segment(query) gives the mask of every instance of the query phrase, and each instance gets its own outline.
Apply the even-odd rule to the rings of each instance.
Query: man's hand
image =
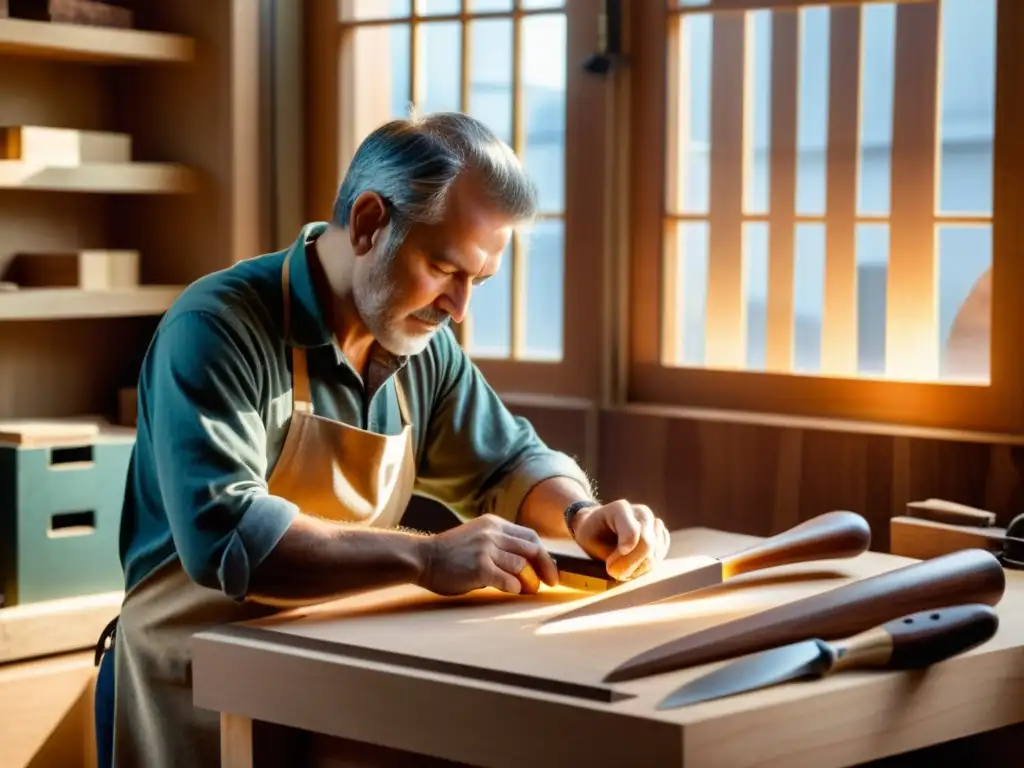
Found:
[[[462,594],[485,587],[492,587],[508,593],[534,593],[540,585],[536,583],[537,577],[550,586],[558,584],[557,568],[534,530],[512,523],[493,515],[485,515],[425,540],[426,553],[424,570],[419,585],[435,593],[448,596]]]
[[[586,508],[577,513],[573,523],[573,533],[578,544],[591,556],[605,561],[608,574],[616,579],[624,581],[644,574],[667,555],[670,542],[669,534],[663,522],[655,516],[647,506],[631,504],[623,499],[602,506]]]

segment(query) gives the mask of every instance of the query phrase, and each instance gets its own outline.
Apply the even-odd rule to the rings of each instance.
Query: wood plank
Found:
[[[0,292],[0,320],[30,320],[146,316],[156,316],[166,311],[182,292],[183,286],[140,286],[132,289],[115,289],[96,291],[67,288],[29,288]]]
[[[537,623],[575,598],[559,587],[529,598],[502,596],[486,590],[459,598],[440,598],[415,588],[386,589],[233,627],[212,629],[195,637],[194,693],[197,706],[434,757],[483,766],[564,765],[620,766],[636,760],[659,765],[734,765],[757,753],[763,765],[829,767],[859,763],[1023,721],[1024,709],[1011,693],[1024,625],[1024,573],[1008,572],[1006,594],[997,608],[1002,623],[996,636],[984,645],[930,670],[926,677],[909,673],[842,675],[812,683],[783,686],[675,710],[658,711],[653,707],[671,690],[709,669],[703,666],[611,686],[630,697],[613,704],[525,689],[348,655],[345,645],[467,664],[511,673],[540,674],[568,683],[591,685],[616,664],[661,641],[910,564],[913,560],[870,552],[856,559],[780,567],[773,578],[744,576],[741,585],[722,585],[700,598],[637,609],[598,630],[538,633]],[[674,532],[673,557],[720,556],[752,544],[755,538],[695,527]],[[451,644],[451,626],[457,625],[466,643]],[[887,713],[901,711],[898,728]]]
[[[123,597],[121,592],[108,593],[0,608],[0,664],[19,660],[77,651],[93,649],[107,623],[119,613]]]
[[[162,163],[93,163],[67,167],[50,166],[13,160],[0,160],[0,189],[46,190],[51,191],[97,193],[154,194],[181,194],[195,191],[199,183],[198,173],[181,165]]]
[[[195,59],[196,47],[194,40],[186,36],[157,32],[108,28],[101,27],[6,18],[0,20],[0,55],[36,57],[40,58],[110,64],[166,63],[190,63]]]

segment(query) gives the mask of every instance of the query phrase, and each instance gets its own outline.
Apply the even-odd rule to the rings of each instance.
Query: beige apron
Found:
[[[190,636],[211,626],[270,615],[278,609],[250,602],[239,603],[220,592],[199,586],[188,577],[175,555],[126,593],[115,638],[115,699],[114,764],[117,768],[196,768],[220,765],[219,713],[192,707]],[[408,408],[398,380],[394,380],[403,426],[400,435],[379,435],[314,414],[304,349],[292,346],[294,408],[280,457],[268,481],[269,491],[297,504],[304,512],[335,521],[387,528],[398,525],[409,503],[415,479],[415,461]],[[290,315],[289,260],[286,256],[282,274],[286,339]]]

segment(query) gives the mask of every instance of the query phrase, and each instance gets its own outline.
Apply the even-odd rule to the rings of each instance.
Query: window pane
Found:
[[[412,12],[412,0],[339,0],[339,18],[344,21],[386,18],[396,18],[409,17]]]
[[[341,117],[351,121],[352,133],[357,143],[378,126],[393,118],[407,116],[410,92],[409,76],[410,28],[405,24],[349,28],[345,34],[353,49],[350,60],[354,62],[353,71],[343,72],[340,98],[342,105]],[[351,154],[356,146],[344,148],[346,153]],[[381,64],[368,66],[366,62],[378,62]],[[352,87],[345,88],[343,83],[349,83]]]
[[[746,149],[744,182],[745,190],[744,206],[748,213],[766,213],[769,207],[769,160],[770,146],[772,54],[772,13],[768,11],[755,11],[748,15],[747,35],[753,39],[748,42],[746,83],[744,87],[752,91],[746,100],[747,108],[745,118],[748,122],[751,139]]]
[[[942,212],[991,214],[992,207],[993,137],[994,133],[996,0],[943,0],[940,6],[941,115],[939,138],[941,143],[939,207]]]
[[[800,9],[799,79],[797,139],[797,213],[807,215],[824,215],[826,204],[826,170],[828,119],[830,11],[826,6]]]
[[[887,279],[889,255],[889,226],[885,224],[860,224],[856,229],[858,369],[861,374],[881,376],[885,373]]]
[[[676,291],[678,309],[676,314],[680,325],[676,330],[677,345],[675,359],[686,365],[703,365],[705,354],[705,318],[708,272],[709,225],[704,222],[689,223],[680,223],[677,228],[678,279]]]
[[[535,9],[560,8],[564,6],[564,0],[522,0],[521,7],[528,10]]]
[[[459,14],[461,11],[461,0],[419,0],[419,4],[418,12],[424,15],[444,15]]]
[[[763,370],[766,365],[769,240],[769,224],[762,222],[744,223],[743,237],[744,249],[744,281],[746,286],[747,330],[747,368],[754,370]]]
[[[538,222],[525,240],[526,246],[526,302],[525,357],[530,359],[559,360],[563,356],[564,251],[563,222],[559,220],[543,220]]]
[[[418,64],[421,68],[418,77],[423,100],[418,104],[419,112],[423,114],[442,111],[459,111],[461,104],[461,22],[435,22],[419,25],[419,39]]]
[[[467,0],[467,10],[474,13],[481,12],[510,11],[513,7],[513,0]]]
[[[825,255],[826,241],[824,224],[800,224],[796,226],[794,280],[794,369],[799,372],[815,373],[820,370],[821,337],[823,317]]]
[[[709,205],[710,163],[711,80],[712,68],[712,18],[710,14],[694,14],[681,17],[679,32],[678,71],[672,74],[678,85],[674,100],[677,106],[675,118],[677,135],[673,137],[677,147],[676,189],[669,189],[669,209],[674,212],[707,213]]]
[[[896,5],[887,3],[862,5],[861,113],[859,131],[858,209],[861,214],[888,214],[890,207],[892,123],[895,79],[895,47]]]
[[[513,22],[509,19],[496,19],[470,22],[471,50],[472,54],[468,113],[485,123],[504,141],[510,145],[513,141],[513,120],[512,116],[513,100],[512,80],[513,68],[512,44]]]
[[[943,377],[976,382],[986,382],[990,379],[989,360],[991,335],[991,285],[992,247],[991,226],[938,226],[937,231],[938,239],[938,292],[940,361]]]
[[[523,51],[528,52],[519,63],[522,80],[524,112],[523,125],[525,130],[523,158],[524,166],[537,185],[541,211],[558,212],[564,211],[566,78],[566,17],[562,14],[546,16],[529,16],[522,19]]]
[[[470,301],[470,329],[468,350],[471,355],[477,357],[509,358],[512,352],[512,252],[511,240],[502,257],[501,265],[496,273],[481,285],[473,289]]]

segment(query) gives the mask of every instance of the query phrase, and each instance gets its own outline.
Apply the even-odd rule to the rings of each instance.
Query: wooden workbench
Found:
[[[858,764],[1024,723],[1024,573],[1009,571],[997,636],[977,649],[920,673],[846,673],[825,681],[798,683],[661,713],[654,704],[682,683],[721,664],[717,663],[611,686],[601,683],[604,674],[621,662],[657,644],[704,627],[915,562],[891,555],[868,553],[859,558],[789,566],[739,578],[696,599],[675,601],[622,615],[616,625],[555,634],[537,633],[537,622],[581,595],[557,587],[531,597],[509,597],[487,591],[460,598],[440,598],[415,588],[391,588],[263,620],[210,630],[195,637],[194,695],[197,706],[222,712],[224,765],[258,765],[272,750],[283,750],[302,765],[452,765],[444,761],[497,768],[557,766],[772,766],[824,768]],[[752,543],[756,538],[703,529],[675,531],[671,556],[725,555]],[[378,653],[382,651],[431,660],[433,672]]]

